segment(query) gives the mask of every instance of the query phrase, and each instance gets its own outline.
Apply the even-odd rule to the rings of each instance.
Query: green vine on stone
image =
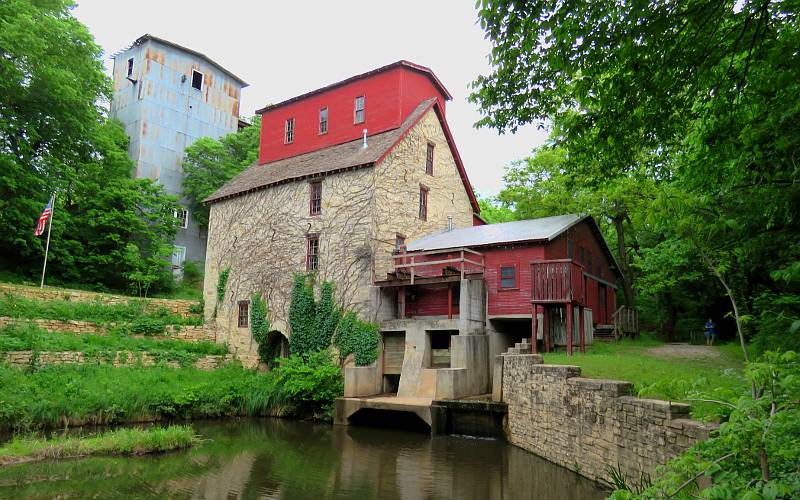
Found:
[[[334,341],[340,352],[340,363],[344,361],[350,354],[354,354],[354,361],[357,366],[368,366],[377,359],[380,339],[379,326],[375,323],[359,320],[355,311],[348,311],[342,318],[338,326]]]
[[[252,295],[250,305],[250,326],[252,335],[258,346],[258,352],[261,363],[266,363],[270,362],[274,356],[274,351],[269,344],[268,339],[270,328],[267,305],[260,292],[257,292]]]
[[[220,271],[218,278],[218,281],[216,289],[216,298],[217,298],[214,310],[213,317],[216,318],[218,309],[223,300],[225,295],[225,291],[231,268],[229,266]]]

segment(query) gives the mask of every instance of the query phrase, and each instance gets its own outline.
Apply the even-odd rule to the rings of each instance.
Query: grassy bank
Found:
[[[33,324],[18,324],[0,328],[0,352],[31,350],[36,351],[76,351],[86,353],[89,357],[104,358],[112,358],[117,351],[146,352],[152,355],[159,361],[177,361],[184,366],[188,366],[202,356],[228,354],[227,345],[210,342],[188,342],[171,339],[158,339],[150,337],[131,337],[120,334],[99,335],[89,334],[76,335],[67,333],[49,332]]]
[[[19,429],[63,427],[72,425],[103,424],[169,419],[210,418],[234,415],[262,415],[277,414],[330,418],[334,398],[342,393],[341,371],[330,360],[320,357],[306,362],[294,357],[272,372],[260,373],[231,364],[213,371],[204,371],[193,368],[141,367],[113,367],[106,365],[53,365],[27,371],[0,365],[0,428]]]
[[[714,347],[698,356],[670,355],[664,343],[645,336],[636,340],[624,339],[617,343],[597,342],[587,348],[586,354],[577,353],[571,357],[562,352],[544,354],[545,363],[581,366],[584,377],[623,380],[633,382],[635,393],[641,396],[675,401],[684,399],[693,391],[720,392],[741,392],[746,386],[742,373],[743,364],[740,350],[737,344],[726,344]],[[715,405],[703,403],[692,403],[692,415],[698,418],[713,418],[717,410]]]
[[[84,457],[92,455],[139,455],[188,448],[199,441],[190,426],[169,426],[144,429],[118,429],[87,437],[58,437],[50,439],[16,437],[0,448],[0,466],[40,460]]]
[[[187,324],[193,325],[202,323],[202,315],[197,315],[186,318],[173,314],[164,307],[157,310],[145,310],[145,301],[131,298],[127,303],[111,304],[106,304],[99,302],[86,302],[63,300],[34,300],[7,293],[0,295],[0,316],[31,319],[76,320],[98,323],[122,323],[129,324],[135,331],[137,328],[146,330],[148,325],[159,326],[163,332],[163,325],[170,324],[182,325]],[[147,333],[147,331],[135,332],[133,333]]]

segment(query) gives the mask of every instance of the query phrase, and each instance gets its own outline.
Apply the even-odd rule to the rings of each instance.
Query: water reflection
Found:
[[[431,438],[424,434],[357,427],[338,427],[274,419],[195,423],[195,429],[210,441],[197,448],[186,452],[134,458],[93,458],[21,465],[0,469],[0,498],[246,498],[291,499],[315,498],[402,499],[586,499],[603,498],[604,494],[593,483],[524,451],[499,441],[454,437]]]

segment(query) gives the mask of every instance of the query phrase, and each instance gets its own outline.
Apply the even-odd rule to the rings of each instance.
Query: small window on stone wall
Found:
[[[249,323],[249,301],[238,301],[238,327],[242,328],[244,327],[248,327]]]

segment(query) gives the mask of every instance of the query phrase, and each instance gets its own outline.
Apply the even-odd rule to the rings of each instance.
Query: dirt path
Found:
[[[704,358],[720,358],[720,353],[714,346],[694,345],[678,343],[672,343],[661,346],[652,348],[646,350],[647,354],[659,357],[666,358],[703,359]]]

